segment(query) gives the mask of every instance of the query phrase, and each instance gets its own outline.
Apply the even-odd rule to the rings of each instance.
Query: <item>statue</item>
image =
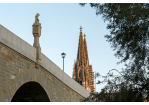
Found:
[[[39,37],[41,36],[41,30],[42,26],[41,28],[41,23],[39,23],[38,15],[39,16],[41,15],[37,13],[35,17],[35,23],[32,25],[33,29],[34,42],[33,47],[35,47],[37,52],[36,53],[36,65],[35,65],[38,69],[39,65],[41,65],[41,49],[39,41]]]
[[[37,19],[35,21],[39,22],[38,16],[39,16],[41,15],[37,13],[35,17]]]

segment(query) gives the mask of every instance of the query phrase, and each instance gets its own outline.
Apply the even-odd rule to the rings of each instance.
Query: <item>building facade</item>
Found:
[[[89,92],[94,93],[95,89],[94,88],[94,73],[92,69],[92,65],[89,64],[89,61],[87,48],[86,37],[85,37],[86,35],[84,34],[84,40],[83,38],[82,27],[80,27],[80,31],[79,42],[78,49],[77,58],[75,62],[74,60],[73,74],[72,78],[85,88],[86,88]]]

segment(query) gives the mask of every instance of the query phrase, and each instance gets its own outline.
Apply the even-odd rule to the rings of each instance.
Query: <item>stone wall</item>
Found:
[[[0,101],[11,101],[14,95],[19,88],[20,87],[25,83],[32,81],[39,83],[44,89],[46,92],[49,98],[52,102],[59,101],[64,101],[68,102],[73,101],[80,101],[80,99],[84,98],[79,94],[77,93],[62,82],[46,70],[42,67],[41,67],[38,69],[35,68],[35,63],[24,56],[23,56],[15,51],[4,45],[5,44],[0,43]]]

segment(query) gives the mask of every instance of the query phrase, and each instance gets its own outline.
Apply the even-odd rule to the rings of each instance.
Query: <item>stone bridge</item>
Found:
[[[90,93],[83,87],[76,82],[69,76],[47,57],[42,53],[41,54],[41,63],[37,69],[36,64],[36,57],[37,49],[26,42],[1,25],[0,26],[0,101],[3,102],[23,102],[29,101],[42,102],[55,102],[59,101],[70,102],[81,101],[79,100],[83,98],[89,96]]]

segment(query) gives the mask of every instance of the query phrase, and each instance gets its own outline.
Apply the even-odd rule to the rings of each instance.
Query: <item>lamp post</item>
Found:
[[[63,72],[64,70],[64,59],[66,55],[63,51],[63,53],[61,53],[61,55],[63,59]]]

